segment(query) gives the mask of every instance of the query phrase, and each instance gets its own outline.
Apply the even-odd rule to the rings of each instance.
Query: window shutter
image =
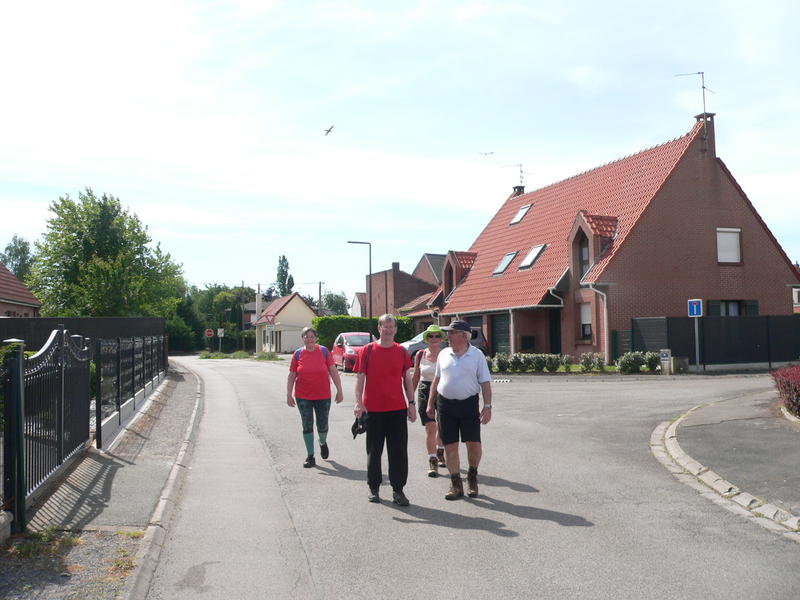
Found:
[[[745,315],[750,316],[755,316],[759,314],[758,304],[758,300],[748,300],[744,302],[745,306]]]
[[[707,302],[708,316],[721,316],[721,302],[714,300],[710,300]]]

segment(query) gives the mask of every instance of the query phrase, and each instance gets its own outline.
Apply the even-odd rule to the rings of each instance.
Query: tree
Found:
[[[281,255],[278,260],[277,275],[276,281],[277,285],[277,290],[280,297],[286,296],[292,293],[294,282],[293,278],[289,273],[289,265],[288,260],[285,255]]]
[[[36,243],[37,252],[30,278],[30,287],[43,303],[42,313],[52,316],[157,316],[172,317],[186,291],[180,265],[173,262],[169,254],[163,253],[157,244],[153,248],[146,228],[135,215],[124,209],[118,199],[107,195],[97,198],[89,187],[74,201],[68,195],[53,202],[49,208],[54,216],[47,220],[47,230],[41,242]]]
[[[327,290],[322,296],[322,302],[323,308],[331,312],[335,315],[345,315],[349,314],[349,306],[345,293],[334,293]]]
[[[4,264],[20,281],[26,282],[30,273],[33,261],[33,257],[31,253],[31,247],[29,242],[23,238],[19,237],[15,233],[11,242],[6,245],[4,252],[0,253],[0,263]]]

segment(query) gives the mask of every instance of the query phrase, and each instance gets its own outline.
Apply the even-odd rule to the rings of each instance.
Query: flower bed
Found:
[[[780,399],[787,410],[794,415],[800,417],[800,365],[776,370],[771,374],[779,394]]]

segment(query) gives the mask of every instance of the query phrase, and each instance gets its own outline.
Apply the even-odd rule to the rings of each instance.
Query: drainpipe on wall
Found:
[[[515,340],[515,332],[514,313],[512,309],[509,309],[510,334],[510,354],[514,354],[516,352],[515,345],[516,347]]]
[[[589,283],[587,287],[602,297],[603,301],[604,315],[603,313],[604,327],[604,345],[605,351],[604,351],[606,363],[607,365],[611,359],[610,354],[610,343],[608,319],[607,294],[594,287],[595,283]]]
[[[563,298],[557,295],[554,291],[555,287],[550,287],[552,288],[548,288],[548,293],[559,301],[559,302],[558,306],[562,308],[564,307],[564,302]]]

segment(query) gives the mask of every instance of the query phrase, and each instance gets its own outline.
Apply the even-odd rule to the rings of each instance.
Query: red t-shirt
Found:
[[[295,385],[295,397],[306,400],[321,400],[331,398],[329,375],[329,366],[334,364],[330,351],[322,351],[322,347],[317,345],[315,350],[309,352],[305,347],[301,349],[297,361],[297,351],[292,355],[290,371],[297,374]]]
[[[362,347],[359,353],[355,371],[366,374],[366,383],[363,395],[363,402],[368,412],[384,412],[404,409],[407,407],[404,394],[403,378],[407,370],[412,367],[412,362],[407,350],[397,343],[387,348],[382,347],[377,341]],[[367,350],[372,348],[367,359]]]

